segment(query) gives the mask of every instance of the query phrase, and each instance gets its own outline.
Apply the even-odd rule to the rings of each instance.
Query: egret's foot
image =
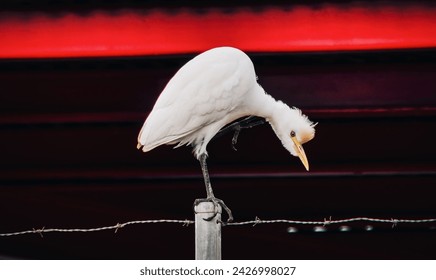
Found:
[[[236,151],[236,145],[240,131],[243,129],[251,128],[258,125],[264,124],[266,121],[264,118],[255,116],[248,116],[248,117],[238,120],[226,126],[219,131],[218,132],[213,138],[214,139],[233,131],[235,133],[233,134],[231,146],[232,144],[232,149]]]
[[[237,143],[238,138],[241,128],[239,125],[235,127],[235,131],[233,136],[232,139],[232,148],[234,151],[238,151],[237,150],[235,146]]]
[[[218,213],[218,205],[219,205],[226,211],[228,215],[228,219],[227,222],[232,222],[233,220],[233,216],[231,211],[221,199],[218,199],[214,197],[210,198],[196,199],[194,203],[194,206],[196,206],[202,202],[212,202],[214,205],[214,213],[211,217],[205,218],[203,219],[206,221],[210,221],[214,218],[215,218]],[[194,207],[194,211],[195,213],[195,209]]]

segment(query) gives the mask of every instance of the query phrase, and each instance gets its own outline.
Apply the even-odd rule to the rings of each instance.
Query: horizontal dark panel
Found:
[[[300,218],[318,217],[324,215],[342,216],[367,215],[388,215],[405,216],[431,214],[436,210],[436,206],[433,202],[433,187],[436,181],[436,173],[399,174],[383,174],[344,176],[271,177],[216,177],[212,174],[211,179],[216,195],[226,201],[234,211],[239,220],[253,218],[257,215],[266,218],[285,218],[289,216]],[[114,180],[100,181],[91,179],[78,181],[70,180],[30,181],[19,184],[12,182],[3,182],[0,189],[2,205],[7,212],[20,207],[38,208],[31,212],[20,212],[15,214],[39,220],[40,222],[51,217],[59,219],[56,223],[62,221],[62,215],[55,212],[47,216],[35,214],[40,211],[56,208],[73,211],[68,215],[77,215],[75,221],[93,221],[95,217],[83,217],[74,213],[73,209],[83,209],[80,211],[91,211],[90,215],[103,215],[110,212],[114,217],[108,216],[101,221],[109,222],[120,215],[132,213],[131,219],[137,219],[139,214],[151,219],[161,217],[157,214],[162,212],[163,218],[186,218],[192,216],[192,204],[194,200],[205,196],[203,179],[199,176],[182,179],[175,178],[140,180]],[[109,209],[117,205],[119,213],[114,213]],[[61,199],[62,203],[57,203],[55,199]],[[102,204],[94,209],[90,206]]]
[[[148,114],[135,112],[110,112],[88,113],[72,112],[74,113],[47,113],[25,114],[0,114],[0,128],[11,127],[25,127],[36,126],[40,127],[58,125],[128,125],[142,123]],[[311,118],[320,121],[326,120],[353,119],[364,119],[368,120],[381,118],[402,119],[409,117],[415,118],[418,117],[436,117],[436,107],[367,107],[365,108],[328,108],[304,109],[303,113]]]
[[[434,51],[422,52],[403,52],[404,57],[418,56],[409,60],[403,58],[394,52],[389,62],[376,62],[387,53],[370,54],[316,55],[271,55],[253,56],[259,79],[266,91],[277,99],[281,99],[290,105],[306,108],[377,107],[436,107],[436,92],[434,64],[436,60]],[[156,99],[168,81],[181,65],[190,57],[178,58],[131,60],[115,62],[115,66],[101,60],[77,61],[72,60],[62,63],[41,60],[34,70],[27,68],[15,71],[4,71],[0,76],[2,91],[0,98],[0,111],[3,116],[25,114],[88,113],[127,112],[146,115],[152,107]],[[4,65],[5,69],[11,68],[10,64]]]
[[[181,166],[197,166],[198,162],[194,158],[189,147],[174,149],[168,146],[159,147],[152,151],[144,154],[136,149],[137,135],[142,123],[129,124],[88,124],[4,127],[0,131],[0,138],[5,145],[0,146],[2,161],[0,165],[4,168],[40,168],[86,166],[101,168],[113,166],[136,166],[165,168],[166,165]],[[340,164],[347,163],[359,165],[364,163],[393,162],[400,166],[412,162],[434,162],[436,152],[434,148],[435,136],[430,132],[436,129],[435,117],[419,117],[417,118],[389,118],[321,120],[318,125],[315,139],[305,145],[306,152],[312,165],[312,170],[316,171],[318,165]],[[212,141],[209,145],[210,163],[214,165],[275,165],[279,166],[288,165],[290,170],[301,170],[299,159],[292,157],[282,146],[269,125],[265,125],[242,131],[237,145],[238,151],[234,152],[231,148],[231,134]]]

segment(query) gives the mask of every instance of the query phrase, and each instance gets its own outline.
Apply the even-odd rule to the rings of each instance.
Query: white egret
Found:
[[[299,157],[306,169],[309,170],[309,164],[304,151],[302,145],[313,138],[315,133],[314,124],[296,108],[292,108],[268,95],[258,83],[253,63],[245,53],[238,49],[231,47],[218,47],[204,52],[195,57],[180,68],[163,90],[143,125],[138,137],[138,148],[145,152],[149,151],[163,144],[177,144],[175,148],[185,145],[191,145],[195,156],[201,164],[207,195],[207,199],[201,199],[194,202],[212,201],[215,205],[219,204],[228,212],[230,222],[233,218],[230,210],[222,201],[214,196],[209,178],[206,160],[208,154],[206,148],[210,140],[228,124],[245,116],[256,116],[263,118],[269,123],[284,147],[293,155]],[[235,130],[233,145],[236,141],[240,128],[251,127],[252,118],[248,117],[239,125],[224,128]]]

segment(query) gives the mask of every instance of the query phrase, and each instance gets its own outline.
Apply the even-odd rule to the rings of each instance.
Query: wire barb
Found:
[[[44,232],[45,226],[43,228],[39,229],[37,229],[33,228],[33,233],[36,233],[40,235],[42,239],[44,237],[42,233]]]
[[[187,227],[194,221],[192,221],[185,219],[183,225],[181,226],[185,227]]]
[[[117,233],[119,229],[123,228],[125,225],[123,224],[118,223],[114,226],[116,227],[115,230],[115,235]]]
[[[255,222],[253,223],[253,227],[260,223],[261,221],[259,217],[257,215],[255,218]]]
[[[325,217],[324,220],[323,228],[324,227],[325,227],[330,224],[331,224],[332,220],[332,216],[330,216],[328,221]]]

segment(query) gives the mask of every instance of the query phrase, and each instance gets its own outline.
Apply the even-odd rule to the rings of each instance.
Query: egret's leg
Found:
[[[219,137],[230,132],[234,132],[234,134],[232,140],[232,148],[236,151],[235,145],[236,145],[238,138],[241,129],[251,128],[258,125],[264,124],[266,121],[265,119],[260,117],[254,116],[250,116],[238,121],[237,121],[223,128],[216,134],[214,138]]]
[[[214,203],[216,211],[217,211],[219,205],[226,211],[229,217],[227,222],[231,222],[233,219],[232,213],[231,211],[225,204],[221,199],[218,199],[214,196],[212,188],[210,181],[209,174],[207,167],[206,161],[207,155],[203,153],[200,157],[200,163],[204,179],[205,186],[206,188],[207,198],[205,199],[199,199],[195,200],[194,204],[197,205],[201,202],[205,202],[205,201]],[[209,218],[205,219],[209,221],[212,220],[217,214],[217,212],[214,212],[216,213]]]
[[[207,155],[206,154],[202,154],[200,157],[200,163],[203,175],[205,186],[206,187],[207,199],[215,198],[210,181],[209,173],[208,170],[206,162]]]

